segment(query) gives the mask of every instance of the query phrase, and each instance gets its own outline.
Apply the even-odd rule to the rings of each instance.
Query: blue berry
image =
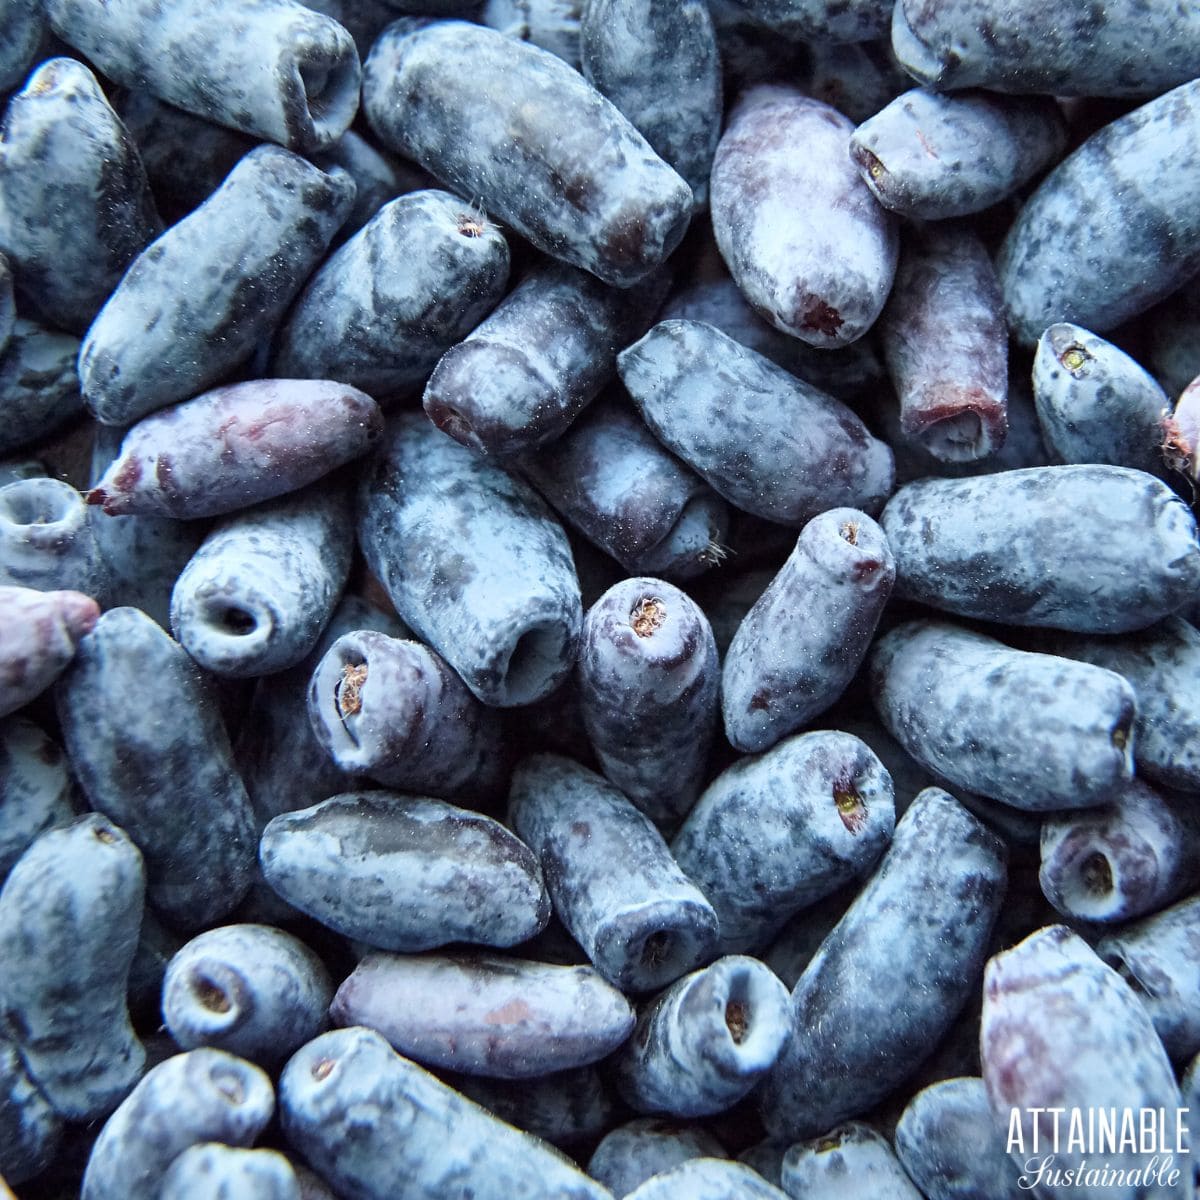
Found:
[[[549,917],[549,905],[536,857],[525,844],[495,820],[435,799],[377,791],[341,794],[307,809],[278,815],[263,830],[259,856],[266,881],[287,901],[342,934],[383,949],[411,952],[459,942],[512,946],[541,931]]]
[[[126,1000],[128,975],[137,945],[145,895],[145,879],[141,854],[127,835],[104,816],[92,812],[66,826],[42,833],[15,864],[0,892],[0,951],[7,966],[0,988],[0,1007],[6,1027],[14,1032],[24,1066],[56,1112],[70,1120],[89,1121],[107,1115],[128,1093],[143,1072],[146,1054],[131,1025]]]
[[[145,856],[149,899],[169,921],[183,929],[201,928],[234,909],[251,883],[256,833],[246,792],[235,770],[229,739],[217,707],[200,671],[183,649],[144,613],[128,607],[107,611],[80,646],[71,669],[58,685],[56,695],[63,738],[85,796],[93,807],[121,825]]]
[[[244,924],[212,928],[183,945],[168,963],[162,987],[162,1016],[175,1041],[186,1051],[208,1045],[266,1066],[275,1066],[323,1029],[334,988],[322,963],[312,951],[295,937],[271,926]]]
[[[555,55],[489,29],[454,20],[414,27],[398,21],[375,42],[364,69],[363,102],[370,125],[386,144],[422,164],[460,195],[480,198],[486,209],[546,253],[591,272],[614,287],[631,287],[649,275],[677,246],[687,226],[692,202],[691,189],[652,149],[620,112]]]
[[[492,1078],[520,1080],[587,1065],[604,1058],[626,1040],[634,1025],[634,1015],[625,997],[591,968],[553,965],[491,954],[451,955],[367,955],[340,987],[329,1012],[335,1024],[375,1028],[401,1053],[431,1066]]]
[[[680,979],[643,1009],[634,1032],[614,1060],[613,1068],[620,1096],[635,1110],[686,1117],[707,1116],[728,1109],[748,1094],[774,1064],[790,1032],[787,988],[761,963],[745,956],[727,956]]]
[[[568,759],[542,753],[523,760],[514,773],[509,798],[508,821],[537,855],[558,917],[604,977],[622,989],[640,993],[664,986],[712,956],[717,938],[717,915],[707,899],[673,859],[664,839],[648,818],[605,779]]]
[[[285,1137],[339,1193],[369,1200],[393,1200],[400,1195],[416,1200],[512,1200],[516,1195],[534,1200],[601,1200],[607,1193],[546,1144],[503,1123],[392,1050],[379,1034],[357,1027],[335,1031],[308,1043],[288,1064],[280,1079],[281,1114]]]
[[[103,1126],[92,1150],[83,1179],[81,1200],[157,1200],[164,1180],[176,1158],[192,1147],[214,1141],[234,1148],[250,1146],[274,1115],[275,1097],[269,1077],[257,1067],[220,1050],[203,1048],[170,1057],[150,1070]]]
[[[151,0],[50,0],[46,7],[52,30],[117,82],[145,88],[176,107],[259,138],[273,140],[301,153],[322,150],[347,129],[357,112],[360,68],[353,41],[343,27],[320,13],[285,0],[258,0],[254,3],[222,8],[218,20],[206,0],[177,0],[166,13]]]
[[[232,515],[211,531],[175,581],[171,602],[171,626],[176,637],[196,662],[214,674],[237,677],[258,676],[293,667],[310,653],[334,609],[351,566],[353,524],[350,500],[344,489],[305,490]]]

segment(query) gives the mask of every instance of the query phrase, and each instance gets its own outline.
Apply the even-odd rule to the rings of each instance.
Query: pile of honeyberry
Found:
[[[0,0],[0,1195],[30,1200],[1018,1200],[1193,1200],[1200,1111],[1200,542],[1193,513],[1200,433],[1200,4],[1107,0]],[[1160,1136],[1096,1141],[1096,1113],[1119,1126],[1151,1112]]]

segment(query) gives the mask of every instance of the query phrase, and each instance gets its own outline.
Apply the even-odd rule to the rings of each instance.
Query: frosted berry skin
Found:
[[[534,1200],[603,1200],[609,1194],[548,1145],[505,1124],[393,1051],[379,1034],[367,1029],[353,1028],[330,1032],[304,1046],[290,1061],[280,1079],[281,1118],[286,1139],[339,1194],[372,1200],[507,1200],[519,1196]],[[365,1122],[360,1114],[374,1114]]]
[[[364,69],[363,106],[372,128],[385,144],[421,164],[459,195],[476,198],[489,213],[547,254],[590,272],[612,286],[631,287],[652,272],[677,247],[687,227],[692,204],[691,191],[619,111],[555,55],[487,28],[455,20],[415,27],[406,21],[394,24],[376,41]]]
[[[644,992],[661,988],[711,958],[719,929],[713,906],[674,861],[665,841],[646,816],[601,776],[558,755],[542,754],[525,759],[515,770],[510,791],[508,821],[537,856],[557,915],[606,980],[625,991]]]
[[[1171,617],[1145,630],[1115,638],[1045,636],[1048,650],[1051,644],[1055,653],[1116,672],[1125,678],[1135,691],[1137,711],[1134,724],[1134,757],[1139,774],[1155,783],[1191,792],[1200,791],[1200,631],[1182,617]]]
[[[207,530],[204,522],[187,522],[159,516],[110,516],[97,506],[87,508],[89,525],[106,572],[105,596],[108,607],[127,606],[141,609],[165,629],[169,629],[171,595],[178,577],[199,548]],[[119,452],[124,430],[93,423],[94,433],[91,479],[98,480]]]
[[[906,1172],[929,1200],[1019,1200],[1025,1193],[1016,1182],[1021,1169],[1005,1152],[1006,1122],[995,1121],[981,1077],[959,1077],[940,1081],[916,1093],[903,1111],[895,1130],[895,1151]]]
[[[788,1195],[806,1200],[834,1200],[847,1194],[847,1189],[884,1200],[922,1200],[922,1194],[914,1185],[885,1137],[866,1124],[847,1122],[819,1137],[792,1145],[784,1155],[781,1168],[781,1186]]]
[[[444,657],[482,703],[503,707],[529,704],[549,694],[568,676],[576,658],[582,614],[578,580],[566,534],[542,501],[527,484],[482,459],[435,428],[422,413],[400,415],[390,422],[379,454],[365,472],[359,495],[358,537],[369,568],[382,583],[399,614],[420,639]]]
[[[228,385],[142,419],[127,432],[120,453],[87,496],[88,504],[102,505],[108,515],[155,515],[187,519],[225,514],[299,489],[361,455],[379,440],[383,423],[377,404],[363,392],[329,381],[263,379]]]
[[[108,575],[81,496],[70,484],[52,477],[32,477],[0,486],[0,586],[35,588],[42,591],[77,590],[95,597],[102,602],[107,599]]]
[[[872,700],[883,724],[917,762],[954,785],[1027,811],[1085,808],[1106,803],[1115,789],[1132,778],[1135,695],[1128,683],[1117,673],[1052,655],[1017,651],[994,639],[944,622],[917,620],[895,627],[875,643],[868,663]]]
[[[90,410],[103,424],[128,425],[165,406],[187,399],[218,382],[251,356],[259,342],[271,333],[350,211],[355,191],[352,179],[338,168],[328,175],[294,154],[273,146],[258,146],[243,157],[204,204],[166,231],[134,260],[86,333],[78,362],[81,386]]]
[[[213,1142],[191,1147],[176,1158],[164,1176],[158,1196],[159,1200],[193,1200],[198,1195],[207,1192],[224,1200],[302,1200],[296,1174],[287,1159],[276,1151],[239,1149]]]
[[[720,63],[715,31],[706,4],[699,0],[654,0],[638,3],[627,0],[590,0],[582,6],[580,32],[581,71],[590,84],[609,99],[646,139],[657,154],[680,174],[692,190],[696,210],[706,207],[710,169],[719,136],[723,105]]]
[[[614,1059],[615,1083],[623,1099],[637,1111],[698,1118],[727,1110],[746,1095],[773,1064],[790,1032],[788,990],[765,966],[751,957],[727,956],[678,980],[642,1010],[634,1033]]]
[[[1133,779],[1109,792],[1106,805],[1081,812],[1052,814],[1045,820],[1042,831],[1040,881],[1043,892],[1052,905],[1067,918],[1106,924],[1129,920],[1157,911],[1200,882],[1200,841],[1192,819],[1140,780]]]
[[[966,227],[938,224],[905,230],[899,268],[881,325],[883,351],[900,404],[901,431],[941,461],[958,462],[989,457],[1002,445],[1007,435],[1008,347],[1002,297],[989,254],[977,235]]]
[[[1174,1061],[1186,1063],[1200,1051],[1200,961],[1193,950],[1200,933],[1200,897],[1194,896],[1109,934],[1096,943],[1096,953],[1125,980],[1144,1005],[1167,1052]]]
[[[331,379],[360,388],[380,401],[407,394],[423,382],[445,352],[468,335],[502,298],[509,274],[509,248],[501,231],[468,203],[443,191],[425,190],[389,201],[364,227],[321,266],[307,284],[278,334],[272,372],[282,377]]]
[[[594,1144],[615,1122],[618,1106],[606,1088],[597,1067],[585,1066],[537,1077],[513,1081],[457,1074],[447,1081],[458,1091],[506,1123],[560,1147],[574,1147]]]
[[[590,1064],[608,1055],[628,1037],[635,1019],[626,999],[591,968],[558,966],[487,954],[406,956],[374,954],[365,957],[338,990],[329,1013],[335,1025],[363,1025],[377,1030],[402,1053],[432,1066],[501,1079],[523,1079]]]
[[[1200,75],[1200,15],[1190,6],[1170,5],[1149,13],[1137,0],[1121,0],[1098,7],[1081,6],[1062,0],[1048,7],[1031,0],[955,0],[931,5],[920,0],[899,0],[893,13],[892,48],[902,67],[921,83],[940,91],[979,86],[1003,93],[1045,93],[1063,96],[1152,96]]]
[[[1008,624],[1110,634],[1142,629],[1186,604],[1200,585],[1200,554],[1195,521],[1187,507],[1164,483],[1143,472],[1106,465],[1067,465],[1005,471],[970,479],[926,479],[901,487],[879,518],[897,563],[896,595],[958,615]]]
[[[266,925],[242,924],[209,929],[180,948],[167,965],[162,990],[162,1014],[168,1030],[183,1050],[211,1046],[268,1067],[279,1063],[322,1030],[334,988],[320,959],[298,939],[279,929]]]
[[[726,1151],[712,1134],[699,1124],[667,1118],[638,1118],[611,1129],[599,1143],[587,1165],[588,1174],[607,1187],[618,1200],[655,1175],[661,1174],[694,1158],[722,1158]]]
[[[919,794],[897,825],[893,842],[876,871],[803,973],[792,996],[793,1035],[760,1092],[760,1112],[771,1136],[791,1139],[815,1136],[839,1121],[865,1113],[911,1075],[949,1028],[978,983],[994,923],[1004,897],[1007,875],[1005,846],[948,794],[932,787]],[[907,998],[903,1007],[893,1003],[899,993]]]
[[[16,1045],[4,1034],[0,1034],[0,1174],[10,1184],[17,1185],[32,1179],[52,1165],[59,1152],[62,1133],[62,1121],[27,1072]]]
[[[202,1048],[168,1058],[150,1070],[100,1130],[83,1178],[81,1200],[156,1200],[171,1164],[191,1147],[215,1141],[233,1147],[249,1147],[272,1118],[275,1098],[269,1077],[257,1067],[223,1051]]]
[[[136,146],[106,99],[94,75],[84,65],[68,58],[52,58],[42,64],[8,105],[0,131],[0,248],[10,260],[23,310],[55,327],[81,335],[120,280],[130,261],[163,229]]]
[[[718,722],[720,669],[711,626],[700,608],[680,589],[659,579],[637,577],[616,583],[589,609],[584,622],[577,679],[584,726],[603,773],[634,805],[664,829],[672,830],[693,804],[704,782],[708,754]]]
[[[524,843],[493,819],[434,799],[376,791],[345,793],[308,808],[273,818],[262,834],[260,858],[265,879],[285,900],[334,930],[378,948],[410,953],[459,941],[507,947],[528,939],[545,927],[551,911],[535,856]]]
[[[0,5],[0,27],[4,28],[6,36],[0,51],[0,93],[4,93],[18,86],[25,77],[30,65],[35,58],[45,30],[45,18],[42,4],[34,0],[1,0]],[[11,1182],[22,1182],[19,1178]]]
[[[308,689],[308,717],[318,741],[343,772],[364,774],[386,787],[443,798],[470,797],[474,804],[496,795],[508,766],[499,712],[480,703],[439,655],[417,642],[402,640],[368,630],[346,633],[332,644],[312,673]]]
[[[300,1157],[294,1153],[289,1160],[300,1188],[300,1200],[336,1200],[334,1193],[323,1180],[310,1169],[302,1165]],[[377,0],[382,5],[386,0]]]
[[[22,716],[17,715],[0,722],[0,884],[28,846],[44,831],[70,823],[74,819],[73,785],[66,759],[61,748],[36,725]]]
[[[1117,346],[1076,325],[1061,323],[1048,327],[1038,340],[1033,372],[1034,398],[1043,437],[1048,447],[1065,463],[1104,463],[1133,468],[1161,476],[1165,474],[1162,447],[1165,436],[1162,417],[1171,405],[1165,392],[1145,369]]]
[[[918,87],[896,97],[862,121],[850,140],[850,154],[866,184],[885,208],[911,218],[936,221],[980,212],[1008,197],[1060,157],[1068,136],[1060,107],[1048,96],[1014,97],[971,91],[948,95]]]
[[[727,267],[753,309],[781,330],[825,350],[841,347],[863,336],[880,316],[895,274],[898,250],[897,219],[878,204],[848,157],[846,145],[855,128],[852,122],[829,106],[781,84],[761,84],[745,92],[731,110],[712,166],[711,203],[714,234]],[[797,205],[796,196],[804,196],[807,211],[837,211],[837,221],[811,221]],[[805,145],[805,155],[795,155],[796,145]]]
[[[531,43],[554,54],[577,70],[580,66],[580,44],[581,0],[487,0],[477,18],[490,27],[519,40]],[[470,15],[470,4],[460,4],[461,15]],[[419,7],[430,11],[428,3],[420,3]]]
[[[1033,344],[1050,324],[1068,321],[1102,334],[1151,307],[1200,271],[1200,196],[1186,184],[1200,158],[1200,79],[1180,86],[1105,126],[1053,170],[1025,204],[1006,236],[997,264],[1012,333],[1022,343]]]
[[[66,668],[74,656],[79,640],[93,629],[100,616],[99,605],[91,598],[75,591],[40,591],[31,588],[0,586],[0,716],[12,713],[46,690]]]
[[[629,407],[612,395],[596,400],[557,440],[519,458],[519,468],[564,520],[631,573],[690,578],[714,566],[718,562],[729,522],[726,502],[664,448]]]
[[[1169,1061],[1145,1007],[1117,973],[1104,964],[1082,939],[1061,925],[1044,928],[990,961],[985,974],[980,1042],[984,1078],[991,1107],[1007,1125],[1011,1111],[1017,1108],[1025,1153],[1015,1150],[1019,1179],[1028,1183],[1045,1153],[1031,1150],[1035,1122],[1039,1122],[1040,1148],[1053,1136],[1052,1118],[1033,1115],[1029,1110],[1053,1105],[1082,1110],[1163,1108],[1171,1115],[1181,1106],[1180,1092]],[[1115,1171],[1145,1170],[1149,1157],[1118,1148],[1105,1149],[1102,1160]],[[1184,1200],[1190,1193],[1189,1169],[1183,1169],[1172,1187],[1160,1176],[1152,1193],[1162,1200]],[[1106,1184],[1072,1186],[1072,1194],[1092,1200],[1114,1195],[1133,1197],[1138,1191]],[[1082,1157],[1067,1146],[1064,1132],[1054,1166],[1061,1169],[1079,1168]],[[1086,1155],[1091,1166],[1099,1155]]]
[[[716,1157],[691,1159],[647,1180],[635,1189],[626,1194],[626,1200],[673,1200],[685,1196],[690,1200],[785,1200],[786,1194],[765,1181],[758,1173],[744,1165]]]
[[[557,439],[614,376],[616,352],[644,333],[665,294],[668,278],[660,272],[629,293],[609,288],[585,272],[557,263],[535,266],[487,319],[442,357],[425,388],[423,405],[430,419],[444,432],[480,455],[508,458]]]
[[[842,403],[793,376],[711,326],[696,321],[668,320],[655,325],[644,338],[618,355],[618,370],[644,420],[657,437],[725,498],[748,513],[782,524],[801,526],[818,513],[832,507],[851,506],[876,514],[893,488],[894,466],[890,448],[873,438],[858,417]]]
[[[234,766],[228,735],[202,673],[183,649],[150,618],[132,607],[106,611],[79,647],[71,669],[57,684],[56,699],[64,742],[82,790],[92,807],[120,824],[145,857],[148,898],[165,919],[183,931],[211,924],[236,906],[251,883],[256,836],[248,798]]]
[[[302,153],[321,150],[340,137],[357,113],[360,66],[351,36],[334,21],[289,0],[260,0],[213,9],[205,0],[179,0],[165,17],[158,0],[52,0],[45,6],[53,32],[82,53],[109,78],[128,87],[142,87],[179,109]]]
[[[171,612],[172,631],[191,656],[203,667],[218,675],[240,678],[262,675],[294,666],[311,651],[337,602],[349,571],[353,544],[353,523],[350,497],[340,488],[306,490],[233,515],[217,526],[206,538],[179,576],[172,593]]]
[[[258,679],[235,745],[236,761],[247,790],[259,832],[275,815],[308,807],[355,785],[356,776],[348,776],[333,762],[312,727],[307,708],[307,688],[315,668],[339,637],[355,631],[378,631],[394,638],[406,635],[400,622],[351,594],[343,597],[310,655],[293,669]]]
[[[0,988],[0,1007],[6,1027],[15,1034],[25,1068],[58,1114],[70,1120],[90,1121],[106,1115],[125,1097],[144,1069],[145,1053],[131,1025],[126,1000],[127,981],[142,918],[145,884],[141,854],[125,833],[100,814],[93,813],[40,835],[15,864],[0,893],[0,949],[7,967]]]
[[[877,523],[859,510],[838,507],[816,517],[806,525],[786,562],[740,623],[725,656],[721,680],[721,699],[726,737],[735,748],[747,752],[763,751],[816,718],[837,700],[861,665],[894,582],[895,566],[887,541]]]
[[[766,946],[789,917],[870,870],[890,840],[895,822],[891,778],[872,751],[855,736],[834,731],[821,731],[786,738],[764,754],[742,759],[718,776],[698,800],[671,846],[678,864],[711,900],[720,921],[720,953],[751,953]]]

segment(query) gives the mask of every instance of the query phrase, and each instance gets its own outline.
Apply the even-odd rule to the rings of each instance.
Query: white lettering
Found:
[[[1025,1153],[1024,1139],[1020,1120],[1021,1110],[1015,1107],[1010,1109],[1010,1115],[1006,1153],[1011,1155],[1015,1150],[1021,1154]]]

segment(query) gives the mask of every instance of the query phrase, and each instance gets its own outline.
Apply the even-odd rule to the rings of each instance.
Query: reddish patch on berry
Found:
[[[916,136],[927,155],[936,160],[940,160],[940,157],[922,131],[919,128],[916,132]]]
[[[143,470],[141,460],[135,457],[131,457],[113,479],[113,485],[117,491],[127,492],[137,485],[142,478]]]
[[[1161,420],[1163,435],[1163,441],[1160,448],[1165,462],[1170,469],[1186,474],[1191,474],[1194,460],[1194,446],[1184,432],[1174,417],[1168,413],[1164,413]]]
[[[482,1020],[487,1024],[517,1024],[530,1018],[534,1014],[526,1001],[519,999],[513,999],[504,1005],[485,1014]]]
[[[824,301],[819,299],[813,301],[806,310],[801,328],[815,331],[828,336],[834,336],[845,322],[837,310]]]

